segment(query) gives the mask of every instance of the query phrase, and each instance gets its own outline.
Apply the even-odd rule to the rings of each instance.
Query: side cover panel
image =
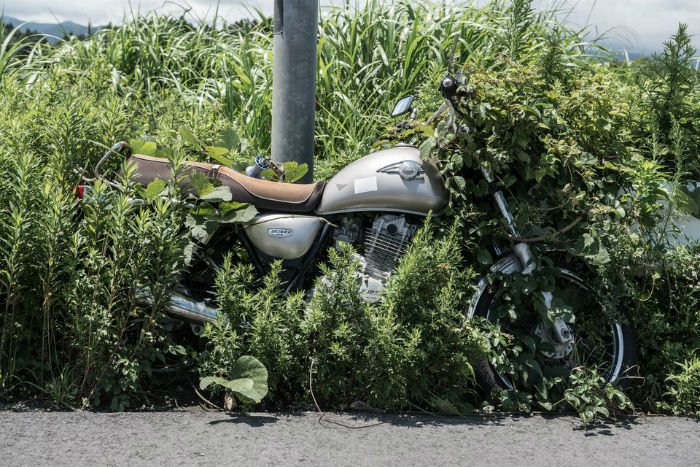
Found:
[[[244,229],[245,234],[254,246],[267,255],[275,258],[288,259],[295,259],[304,255],[309,249],[318,235],[322,225],[323,220],[317,217],[288,214],[265,214],[256,216]]]

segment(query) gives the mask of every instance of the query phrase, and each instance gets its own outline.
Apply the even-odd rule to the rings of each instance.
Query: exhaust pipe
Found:
[[[209,307],[202,302],[198,302],[179,294],[173,293],[166,308],[168,313],[191,322],[204,323],[217,321],[218,309]]]
[[[173,292],[168,303],[165,307],[168,314],[192,323],[198,323],[202,324],[216,321],[219,310],[208,306],[204,303],[195,301],[177,292]],[[144,290],[137,290],[138,297],[145,303],[152,304],[152,297],[150,293]]]

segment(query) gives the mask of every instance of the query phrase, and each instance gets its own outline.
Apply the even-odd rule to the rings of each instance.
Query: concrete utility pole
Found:
[[[277,162],[294,161],[308,164],[309,172],[299,181],[309,183],[313,180],[313,149],[315,105],[317,41],[318,19],[318,0],[275,0],[274,7],[273,91],[272,114],[272,159]]]

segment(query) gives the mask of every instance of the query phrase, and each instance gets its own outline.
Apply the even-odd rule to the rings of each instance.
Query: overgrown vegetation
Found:
[[[208,329],[209,349],[200,371],[205,375],[226,372],[235,356],[242,352],[257,356],[270,372],[270,403],[283,408],[303,399],[304,392],[309,390],[308,378],[313,378],[316,399],[325,406],[346,405],[358,401],[383,409],[403,409],[416,406],[467,413],[477,401],[474,391],[466,383],[473,379],[469,362],[484,357],[488,349],[486,341],[466,319],[462,310],[470,290],[471,269],[464,267],[455,228],[445,238],[435,239],[431,226],[427,225],[416,236],[411,248],[392,278],[384,300],[376,307],[364,302],[354,273],[358,266],[350,246],[331,252],[328,266],[322,266],[323,279],[319,278],[307,302],[303,294],[284,295],[278,276],[279,263],[266,278],[263,287],[255,289],[251,266],[244,264],[234,265],[227,259],[219,277],[219,302],[224,317]]]
[[[700,89],[694,49],[683,25],[651,60],[621,64],[585,39],[585,33],[557,23],[552,12],[533,12],[529,1],[517,0],[477,6],[373,1],[358,10],[347,6],[326,10],[320,25],[316,138],[316,178],[325,179],[349,162],[372,150],[372,142],[389,127],[388,108],[402,94],[415,93],[424,117],[439,106],[438,82],[450,60],[455,37],[454,67],[471,73],[471,84],[463,89],[463,129],[453,138],[440,126],[423,125],[393,138],[411,139],[440,160],[453,199],[447,212],[418,233],[378,306],[364,305],[351,272],[357,267],[350,250],[333,251],[312,296],[283,294],[277,267],[260,283],[235,250],[224,264],[216,285],[223,318],[206,330],[206,352],[198,356],[175,344],[158,319],[168,292],[186,262],[186,243],[181,228],[188,214],[182,208],[132,184],[126,172],[118,190],[98,183],[81,204],[74,199],[75,167],[91,167],[114,141],[140,139],[175,160],[224,158],[240,169],[269,148],[272,42],[270,18],[219,29],[156,15],[129,17],[121,27],[102,30],[86,40],[69,39],[54,47],[40,43],[21,55],[9,39],[0,50],[0,323],[0,396],[13,397],[36,395],[73,407],[106,406],[119,410],[149,399],[153,368],[175,357],[198,361],[198,375],[220,377],[219,383],[241,379],[236,363],[242,355],[254,355],[268,369],[267,407],[287,407],[310,402],[309,381],[323,407],[346,407],[356,401],[381,409],[417,408],[454,414],[494,408],[522,411],[574,408],[588,421],[631,404],[617,390],[601,383],[597,368],[581,368],[558,380],[532,378],[534,366],[520,337],[466,321],[464,312],[476,278],[496,259],[489,251],[493,240],[505,247],[510,241],[496,217],[477,163],[485,160],[516,209],[516,222],[523,237],[540,237],[576,270],[600,286],[611,314],[620,303],[636,327],[640,345],[640,374],[629,394],[637,409],[675,413],[698,413],[697,357],[700,350],[700,247],[668,249],[671,216],[663,203],[698,214],[700,191],[685,186],[700,177]],[[481,397],[473,384],[472,365],[482,358],[503,358],[523,384],[517,390]],[[523,283],[515,283],[511,296],[526,303],[538,294],[522,294]],[[675,182],[668,191],[659,181]],[[216,139],[228,128],[230,138]]]

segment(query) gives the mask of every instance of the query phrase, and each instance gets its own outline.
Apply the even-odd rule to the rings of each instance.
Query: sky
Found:
[[[700,48],[700,1],[696,0],[533,0],[537,8],[545,8],[553,2],[569,12],[566,16],[569,22],[577,26],[591,25],[592,34],[604,34],[606,45],[618,51],[625,49],[630,52],[643,53],[658,51],[662,48],[662,42],[677,30],[679,21],[687,23],[691,33],[695,35],[696,48]],[[4,5],[4,14],[26,21],[51,22],[69,20],[84,24],[90,22],[94,25],[120,22],[124,11],[131,9],[145,11],[155,9],[173,11],[182,11],[182,4],[188,4],[195,16],[202,17],[213,14],[217,5],[216,0],[0,0],[0,8]],[[257,7],[267,14],[272,14],[273,0],[219,0],[219,13],[231,21],[250,14],[251,8]],[[320,0],[321,5],[343,2],[340,0]]]

